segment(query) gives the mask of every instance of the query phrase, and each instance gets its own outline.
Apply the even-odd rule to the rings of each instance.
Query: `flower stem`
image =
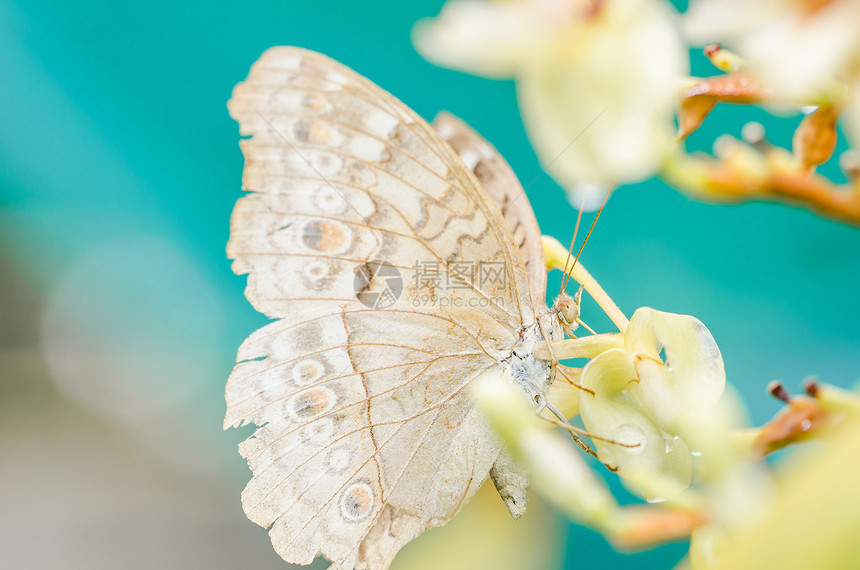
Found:
[[[624,336],[620,333],[603,333],[600,334],[552,342],[552,354],[558,360],[574,358],[593,358],[605,351],[614,348],[624,348]],[[534,347],[534,354],[537,358],[547,360],[551,358],[550,352],[545,345],[541,344]]]

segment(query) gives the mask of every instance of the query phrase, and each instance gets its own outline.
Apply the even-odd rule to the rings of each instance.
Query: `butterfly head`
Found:
[[[555,300],[553,304],[553,311],[556,315],[559,323],[567,335],[572,336],[573,332],[579,325],[580,309],[583,288],[581,287],[572,297],[563,291]]]

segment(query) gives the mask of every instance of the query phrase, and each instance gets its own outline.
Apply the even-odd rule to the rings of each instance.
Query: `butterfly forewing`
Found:
[[[372,83],[323,55],[294,48],[275,48],[267,51],[252,68],[248,79],[237,86],[228,107],[239,124],[241,134],[252,136],[240,142],[246,158],[243,187],[252,192],[235,205],[228,251],[237,273],[249,273],[247,296],[258,310],[275,318],[335,302],[356,305],[355,272],[363,263],[385,260],[400,271],[404,287],[396,303],[409,306],[433,304],[435,309],[483,304],[489,313],[502,320],[532,322],[533,314],[521,259],[516,255],[512,237],[494,204],[451,148],[414,112]]]

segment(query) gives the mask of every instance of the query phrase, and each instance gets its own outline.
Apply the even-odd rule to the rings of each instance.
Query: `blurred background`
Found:
[[[245,519],[238,497],[250,474],[235,447],[251,430],[222,431],[224,385],[240,341],[266,321],[243,298],[245,277],[233,276],[224,253],[232,204],[239,198],[242,163],[237,128],[224,107],[232,89],[263,50],[273,45],[295,45],[321,51],[359,71],[430,119],[443,108],[463,118],[499,148],[525,184],[543,230],[564,242],[571,238],[576,211],[541,169],[523,130],[512,82],[490,81],[431,66],[414,51],[409,36],[415,21],[439,13],[442,0],[401,2],[291,1],[120,3],[92,0],[69,3],[0,0],[0,396],[0,566],[7,568],[283,568],[264,531]],[[708,326],[722,349],[729,380],[746,402],[751,422],[762,423],[780,408],[764,392],[768,380],[781,379],[795,392],[809,374],[843,387],[858,381],[860,231],[781,205],[716,206],[694,202],[653,180],[614,193],[581,259],[628,315],[639,305],[695,315]],[[524,523],[511,524],[499,499],[484,491],[450,525],[431,531],[405,549],[394,564],[400,568],[501,568],[672,567],[687,548],[680,543],[641,553],[616,553],[598,534],[560,519],[536,500]],[[774,142],[787,143],[800,117],[774,120],[757,110],[720,106],[690,142],[705,150],[722,131],[738,136],[745,121],[762,120]],[[693,73],[714,74],[703,56],[693,53]],[[585,302],[585,320],[607,329],[593,305]]]

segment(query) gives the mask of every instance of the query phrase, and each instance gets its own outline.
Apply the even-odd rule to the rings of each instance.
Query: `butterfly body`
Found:
[[[537,322],[521,332],[521,337],[508,357],[503,360],[505,367],[505,375],[514,385],[518,386],[535,405],[540,406],[545,402],[545,393],[553,379],[554,371],[553,362],[536,358],[533,352],[535,345],[545,342],[540,324]],[[555,324],[549,334],[551,339],[555,339],[556,335],[551,333],[559,327]]]
[[[423,531],[451,519],[489,475],[514,517],[524,512],[527,477],[505,451],[471,396],[470,385],[485,373],[506,377],[540,408],[554,373],[553,363],[534,357],[536,345],[562,336],[555,311],[545,307],[545,267],[537,222],[515,176],[496,150],[456,118],[442,114],[432,128],[405,105],[363,77],[320,54],[296,48],[273,48],[265,53],[235,90],[228,107],[240,126],[245,163],[242,187],[250,192],[234,208],[228,252],[237,273],[249,273],[246,295],[257,309],[276,320],[251,335],[240,347],[236,365],[227,383],[225,427],[255,424],[258,430],[239,447],[254,475],[241,497],[247,517],[268,529],[276,551],[287,561],[307,564],[320,554],[333,561],[333,569],[386,569],[399,548]]]

